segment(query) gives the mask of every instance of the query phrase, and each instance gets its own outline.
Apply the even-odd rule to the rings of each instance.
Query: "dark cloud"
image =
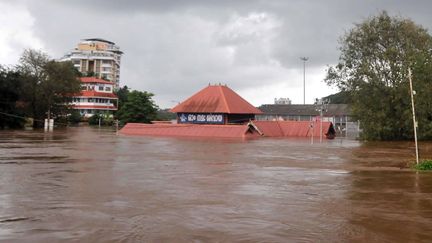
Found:
[[[338,39],[355,24],[385,9],[391,14],[410,18],[427,28],[431,28],[432,18],[429,13],[432,3],[428,1],[371,1],[306,1],[302,0],[286,1],[282,0],[266,1],[212,1],[190,0],[120,1],[114,0],[86,1],[82,0],[66,1],[24,1],[35,20],[34,31],[51,55],[59,57],[74,47],[81,38],[99,37],[116,42],[125,53],[122,60],[121,75],[121,83],[136,89],[148,90],[156,94],[156,99],[162,107],[172,106],[171,101],[186,97],[211,82],[219,82],[226,83],[237,90],[249,90],[254,87],[258,90],[267,87],[279,87],[283,83],[289,83],[288,88],[297,89],[302,88],[302,63],[298,57],[309,56],[308,67],[311,73],[309,81],[317,85],[324,75],[325,65],[337,63],[338,53]],[[289,97],[300,103],[300,90],[296,92],[290,92],[299,97]],[[320,87],[310,87],[319,96]],[[264,99],[256,96],[255,103]],[[274,96],[265,98],[272,101]]]

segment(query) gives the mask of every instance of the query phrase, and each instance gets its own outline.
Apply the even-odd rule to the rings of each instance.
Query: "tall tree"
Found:
[[[329,68],[326,79],[327,83],[338,87],[349,94],[352,105],[353,116],[360,120],[363,130],[363,139],[382,140],[406,139],[413,137],[408,78],[408,67],[413,70],[414,87],[418,94],[416,98],[420,129],[420,135],[424,138],[432,138],[431,100],[427,98],[432,88],[432,39],[427,30],[410,20],[399,17],[391,17],[385,11],[376,16],[369,18],[362,23],[358,24],[341,38],[340,55],[338,65]]]
[[[21,93],[24,101],[27,102],[26,113],[35,119],[35,126],[41,126],[39,120],[44,118],[46,110],[41,108],[43,107],[38,103],[41,103],[41,94],[39,86],[45,79],[44,67],[49,60],[48,55],[42,52],[31,49],[26,49],[21,56],[19,62],[17,69],[22,75],[22,88]]]
[[[118,108],[121,108],[123,104],[127,101],[127,98],[130,92],[128,86],[124,86],[118,89],[115,93],[117,95],[118,99]]]
[[[19,104],[21,84],[21,76],[19,72],[0,66],[0,128],[10,127],[13,128],[20,127],[24,124],[24,119],[19,117],[23,115],[19,108]]]
[[[152,99],[153,95],[152,93],[137,91],[135,90],[128,93],[127,101],[121,106],[117,114],[120,121],[124,124],[128,122],[137,122],[148,123],[156,118],[157,107]]]
[[[50,61],[45,65],[44,70],[46,74],[46,79],[41,83],[40,87],[46,102],[46,108],[48,112],[48,115],[53,114],[56,116],[65,116],[71,112],[69,105],[71,101],[71,95],[79,92],[81,88],[81,83],[79,80],[75,71],[76,70],[71,62],[62,62]]]
[[[71,62],[57,62],[52,60],[43,52],[28,49],[23,52],[18,69],[22,76],[22,92],[24,101],[28,102],[28,106],[27,113],[35,119],[35,126],[40,126],[43,119],[47,117],[55,117],[67,114],[68,100],[71,95],[80,91],[80,83],[76,71]]]

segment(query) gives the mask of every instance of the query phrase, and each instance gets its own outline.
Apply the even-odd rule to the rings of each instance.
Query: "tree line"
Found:
[[[57,124],[62,125],[66,125],[71,122],[76,122],[82,119],[79,113],[71,107],[72,96],[78,94],[81,90],[81,83],[79,79],[82,75],[73,65],[71,62],[59,62],[52,59],[45,53],[27,48],[22,54],[17,65],[12,67],[8,66],[0,65],[0,128],[22,128],[30,117],[33,121],[33,127],[41,127],[45,118],[50,118],[55,119]],[[153,94],[134,90],[132,91],[126,86],[116,91],[119,98],[119,105],[118,110],[114,115],[114,119],[119,119],[122,123],[133,122],[149,122],[156,118],[158,108],[152,99]],[[93,119],[103,116],[98,114]]]

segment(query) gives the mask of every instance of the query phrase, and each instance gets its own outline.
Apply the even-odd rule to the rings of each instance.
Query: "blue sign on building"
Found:
[[[184,123],[205,124],[224,124],[224,115],[222,114],[216,114],[196,113],[178,113],[178,118],[179,123]]]

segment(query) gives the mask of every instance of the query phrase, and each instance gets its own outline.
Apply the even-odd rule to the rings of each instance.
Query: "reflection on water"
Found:
[[[432,173],[415,173],[403,168],[413,156],[412,143],[403,142],[361,144],[355,141],[335,140],[313,145],[306,139],[218,140],[116,136],[113,130],[84,127],[78,127],[47,133],[36,131],[0,131],[0,241],[35,242],[77,241],[82,242],[268,242],[336,241],[401,242],[427,242],[432,240]],[[422,144],[422,156],[431,156],[432,144]]]

